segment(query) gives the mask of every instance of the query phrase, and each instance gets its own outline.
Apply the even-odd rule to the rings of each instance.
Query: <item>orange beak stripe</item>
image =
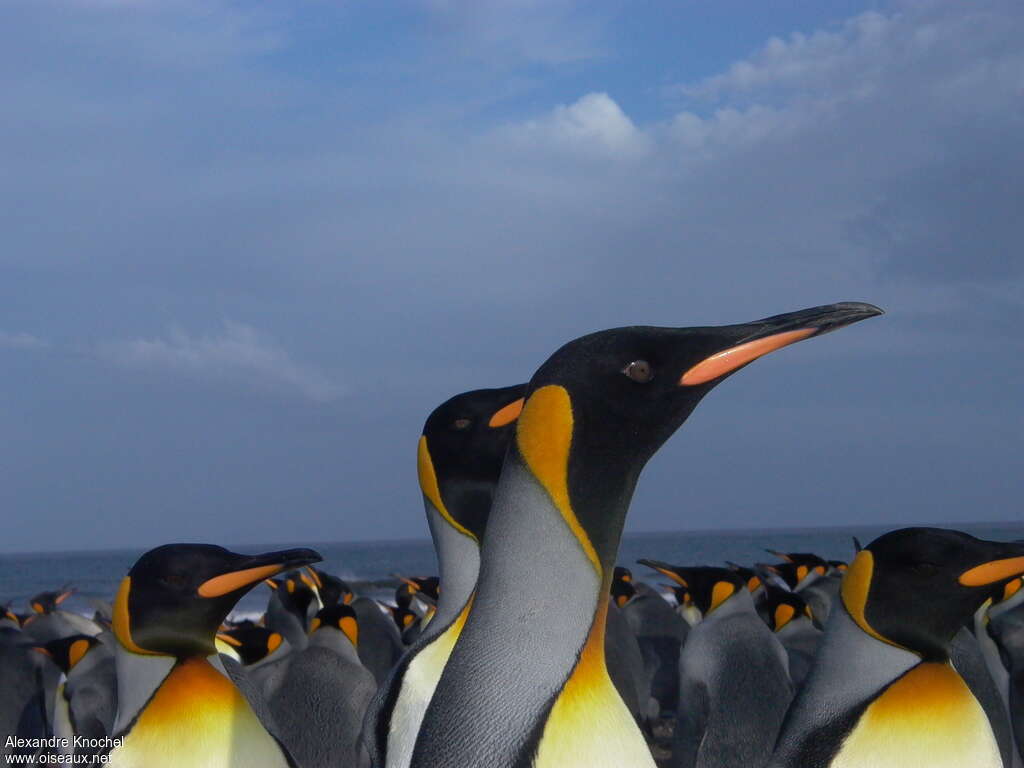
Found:
[[[689,588],[688,583],[678,574],[670,570],[658,567],[655,567],[656,570],[674,581],[681,586]]]
[[[959,578],[959,583],[964,586],[971,587],[985,586],[1000,581],[1024,574],[1024,557],[1016,557],[992,561],[975,567],[963,573]]]
[[[524,398],[519,398],[498,410],[493,414],[488,423],[488,427],[495,428],[504,426],[511,423],[517,419],[521,412],[524,404]]]
[[[323,584],[322,580],[317,572],[311,567],[307,566],[305,569],[314,582],[318,588],[323,589]]]
[[[818,329],[808,328],[779,333],[732,347],[714,354],[693,366],[682,375],[679,381],[680,386],[693,386],[703,384],[729,373],[765,355],[813,335]]]
[[[281,572],[284,566],[280,564],[260,566],[227,573],[214,577],[202,583],[197,590],[199,596],[206,598],[220,597],[255,583],[269,578]]]

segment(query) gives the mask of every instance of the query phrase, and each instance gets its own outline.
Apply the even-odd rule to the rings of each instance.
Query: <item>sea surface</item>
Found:
[[[639,557],[658,559],[681,565],[720,565],[728,561],[744,564],[778,561],[764,549],[794,552],[813,552],[826,558],[849,561],[853,555],[852,536],[867,544],[887,530],[884,526],[838,528],[646,533],[624,535],[617,562],[631,568],[638,579],[654,583],[665,581],[657,574],[635,563]],[[91,616],[95,600],[111,601],[118,583],[141,553],[141,549],[119,550],[10,554],[0,555],[0,607],[9,601],[16,612],[28,613],[27,600],[37,593],[69,586],[77,591],[61,607]],[[311,546],[321,553],[325,561],[319,567],[348,581],[357,593],[385,599],[394,592],[395,575],[420,576],[436,574],[437,566],[431,542],[423,540],[345,543],[292,542],[250,546],[228,546],[236,551],[256,553],[294,546]],[[966,524],[951,526],[982,538],[996,540],[1024,539],[1024,524]],[[259,614],[265,608],[269,590],[260,585],[241,600],[235,615]]]

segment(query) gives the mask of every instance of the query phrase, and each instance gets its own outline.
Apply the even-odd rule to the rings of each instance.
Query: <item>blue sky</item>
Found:
[[[178,0],[12,0],[0,8],[0,140],[4,157],[0,189],[0,500],[5,512],[0,551],[150,545],[178,539],[232,543],[425,537],[413,465],[416,439],[427,412],[456,391],[521,382],[562,342],[592,330],[627,324],[690,325],[737,322],[837,300],[868,300],[886,308],[887,316],[771,356],[717,389],[647,468],[630,515],[628,530],[1019,519],[1022,490],[1022,200],[1024,196],[1024,13],[1015,2],[571,2],[567,0],[451,0],[257,3]]]

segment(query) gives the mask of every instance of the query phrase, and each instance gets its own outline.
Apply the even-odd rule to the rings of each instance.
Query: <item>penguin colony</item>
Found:
[[[761,355],[882,313],[873,305],[842,302],[730,326],[682,328],[629,327],[602,331],[569,342],[543,363],[527,384],[465,392],[443,403],[428,416],[417,449],[417,473],[440,570],[436,577],[399,577],[392,603],[356,594],[344,581],[315,567],[321,556],[306,548],[246,556],[213,545],[169,544],[148,551],[129,569],[112,599],[89,619],[62,609],[69,587],[32,597],[25,615],[7,605],[0,616],[0,744],[5,764],[102,764],[131,768],[694,768],[1019,768],[1024,747],[1024,542],[987,542],[950,529],[910,528],[888,532],[839,563],[808,553],[767,551],[766,563],[712,564],[647,560],[615,566],[626,513],[643,466],[717,384]],[[229,621],[238,599],[256,587],[268,591],[267,610],[258,621]]]

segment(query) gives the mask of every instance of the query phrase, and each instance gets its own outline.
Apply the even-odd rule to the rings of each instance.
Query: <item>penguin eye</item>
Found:
[[[462,431],[466,429],[471,425],[472,421],[466,418],[459,418],[452,423],[452,427],[456,430]]]
[[[634,360],[624,367],[621,372],[634,381],[640,383],[648,383],[653,377],[653,371],[649,363],[645,360]]]

